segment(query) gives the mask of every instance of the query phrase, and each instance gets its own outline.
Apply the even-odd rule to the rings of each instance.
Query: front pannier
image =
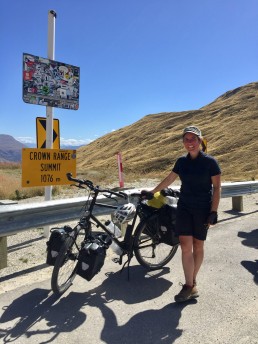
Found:
[[[49,239],[46,244],[47,244],[47,256],[46,263],[49,265],[54,266],[55,264],[56,259],[65,240],[68,236],[72,229],[70,226],[65,226],[61,228],[52,228],[50,232],[51,232]]]
[[[175,232],[176,211],[176,206],[172,206],[166,205],[159,209],[158,219],[159,218],[160,237],[160,241],[169,245],[172,246],[179,244],[179,239]]]
[[[106,250],[109,246],[112,241],[108,235],[101,234],[97,236],[90,236],[85,243],[79,254],[78,261],[77,270],[77,274],[88,281],[90,281],[101,269],[104,264],[105,259],[106,255]]]

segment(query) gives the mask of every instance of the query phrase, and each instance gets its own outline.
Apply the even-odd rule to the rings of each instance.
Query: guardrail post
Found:
[[[6,267],[7,267],[7,237],[0,237],[0,269],[2,269]]]
[[[243,196],[235,196],[233,197],[232,198],[232,209],[237,211],[242,212],[243,210]]]

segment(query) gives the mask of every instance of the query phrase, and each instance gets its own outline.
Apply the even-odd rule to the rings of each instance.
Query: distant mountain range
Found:
[[[23,148],[26,148],[26,145],[23,144],[12,137],[12,136],[4,134],[0,134],[0,161],[3,162],[17,162],[21,161],[21,153]]]
[[[80,147],[82,146],[63,145],[62,144],[60,149],[65,149],[69,150],[67,149],[75,150],[79,148]],[[36,145],[36,144],[31,143],[27,143],[26,146],[28,148],[37,148]]]
[[[21,161],[22,153],[22,149],[25,148],[36,148],[36,146],[32,144],[30,144],[26,145],[18,141],[13,137],[9,135],[5,134],[0,134],[0,162],[19,162]],[[61,149],[74,149],[72,150],[79,148],[79,146],[62,146]]]

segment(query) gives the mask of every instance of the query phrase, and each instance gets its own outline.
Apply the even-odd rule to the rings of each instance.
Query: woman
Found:
[[[196,277],[203,261],[204,253],[204,244],[209,226],[217,223],[217,211],[220,199],[221,179],[221,170],[216,160],[212,157],[201,151],[202,138],[200,129],[194,126],[188,126],[183,131],[183,143],[188,154],[179,158],[176,162],[170,174],[151,192],[154,193],[166,188],[175,181],[179,175],[181,182],[180,195],[177,208],[176,231],[179,237],[182,255],[182,262],[185,279],[185,283],[179,293],[175,297],[175,302],[182,302],[199,296],[196,286]]]

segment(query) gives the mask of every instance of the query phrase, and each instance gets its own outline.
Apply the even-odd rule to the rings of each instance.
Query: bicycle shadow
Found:
[[[44,334],[44,338],[49,337],[44,341],[40,341],[41,344],[48,343],[55,341],[60,333],[74,331],[87,321],[87,313],[90,314],[91,307],[95,307],[100,310],[105,321],[103,329],[99,329],[101,338],[105,342],[111,344],[120,343],[123,338],[123,344],[130,343],[169,343],[180,336],[182,331],[177,328],[181,313],[185,305],[169,304],[158,310],[144,310],[135,314],[123,325],[119,325],[117,319],[121,319],[120,312],[123,313],[118,302],[117,313],[112,310],[112,303],[119,301],[129,305],[137,304],[160,297],[164,293],[171,287],[172,283],[162,276],[170,271],[168,267],[156,272],[148,273],[140,266],[134,266],[130,268],[131,278],[129,282],[125,274],[121,276],[120,272],[108,273],[106,278],[101,285],[83,293],[68,291],[59,299],[48,290],[39,288],[32,290],[18,298],[5,308],[0,320],[1,324],[19,319],[11,328],[9,324],[7,329],[0,329],[0,337],[3,343],[9,343],[23,336],[27,338]],[[194,300],[187,305],[197,302]]]
[[[44,289],[36,288],[16,299],[10,305],[5,307],[3,315],[0,318],[0,324],[6,323],[14,320],[18,318],[19,319],[12,328],[9,325],[7,329],[0,329],[0,338],[2,338],[2,343],[9,343],[19,339],[22,336],[28,338],[34,335],[48,334],[52,337],[46,341],[40,341],[41,344],[51,342],[56,339],[60,332],[71,332],[84,323],[86,316],[80,309],[83,303],[82,299],[78,299],[76,294],[72,293],[60,299],[48,290]],[[42,320],[46,321],[46,325],[44,329],[38,329],[39,324]],[[33,329],[34,325],[37,329]]]
[[[250,232],[244,232],[242,231],[238,233],[238,237],[245,239],[243,241],[242,239],[242,244],[251,248],[258,249],[258,229],[255,229]],[[258,286],[258,260],[250,261],[243,260],[245,261],[241,261],[241,265],[254,276],[254,281]]]
[[[113,311],[112,306],[113,301],[121,300],[124,304],[131,305],[137,304],[160,297],[163,293],[167,292],[173,283],[161,277],[170,271],[168,268],[155,272],[144,274],[141,266],[133,266],[133,279],[129,282],[125,279],[121,278],[117,279],[117,273],[113,274],[108,274],[108,278],[104,281],[102,285],[90,291],[87,303],[89,307],[97,307],[102,313],[103,318],[105,319],[104,326],[101,332],[101,340],[108,344],[132,344],[130,343],[139,344],[172,343],[182,334],[182,330],[177,328],[182,311],[185,306],[195,304],[197,300],[192,300],[185,304],[177,304],[172,302],[160,309],[145,309],[135,314],[126,322],[120,326],[122,313],[117,314]]]
[[[105,296],[106,302],[110,302],[113,300],[120,300],[127,304],[132,304],[144,302],[148,300],[154,299],[160,296],[170,288],[173,283],[162,277],[171,271],[167,266],[159,270],[148,272],[140,265],[130,266],[129,275],[129,280],[127,267],[122,272],[121,270],[115,273],[111,272],[105,274],[107,278],[100,286],[96,288],[98,293]]]

